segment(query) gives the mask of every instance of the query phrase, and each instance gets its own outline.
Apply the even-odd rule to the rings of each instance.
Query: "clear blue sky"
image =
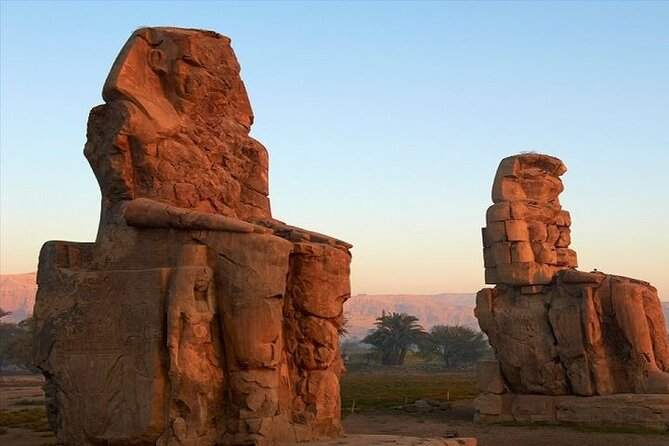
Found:
[[[271,152],[271,197],[274,216],[287,222],[333,235],[354,243],[353,291],[357,293],[410,293],[473,292],[483,286],[480,234],[495,169],[500,158],[529,149],[557,155],[569,166],[561,202],[573,215],[572,248],[577,250],[582,270],[596,269],[645,279],[657,286],[663,299],[669,299],[669,2],[512,3],[294,2],[241,3],[215,2],[55,2],[1,2],[1,168],[0,267],[3,273],[34,271],[40,244],[50,239],[91,241],[95,238],[99,208],[99,188],[82,154],[88,110],[101,102],[100,91],[110,65],[132,31],[141,26],[177,26],[213,29],[232,38],[257,119],[252,132]]]

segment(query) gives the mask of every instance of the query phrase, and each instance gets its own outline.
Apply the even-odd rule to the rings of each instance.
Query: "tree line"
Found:
[[[489,354],[491,349],[484,335],[470,327],[459,325],[436,325],[428,332],[418,323],[419,319],[411,314],[394,312],[384,313],[376,318],[375,329],[363,339],[362,343],[371,344],[373,352],[383,365],[403,365],[410,351],[426,359],[440,358],[447,367],[465,366],[474,364],[483,357]]]
[[[33,321],[31,317],[18,323],[6,323],[1,320],[12,313],[0,307],[0,373],[7,373],[34,372],[36,370],[32,364],[32,337]]]

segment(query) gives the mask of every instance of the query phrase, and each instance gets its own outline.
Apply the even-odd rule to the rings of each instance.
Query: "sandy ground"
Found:
[[[437,439],[391,435],[370,435],[348,434],[340,438],[320,441],[308,443],[309,446],[401,446],[477,446],[476,439],[470,438],[444,439]]]
[[[351,445],[361,446],[377,444],[412,445],[427,445],[436,444],[423,439],[446,437],[455,433],[462,437],[476,437],[480,446],[669,446],[669,435],[647,435],[620,433],[586,432],[564,427],[510,426],[479,425],[471,422],[474,411],[470,402],[459,402],[452,405],[451,409],[423,414],[406,413],[398,410],[391,410],[348,414],[344,416],[343,423],[349,438],[320,443],[324,445]],[[28,406],[16,403],[20,401],[43,401],[40,377],[0,377],[0,410],[13,411],[28,407],[40,407],[33,405]],[[9,428],[6,433],[0,435],[0,446],[38,446],[55,445],[55,438],[51,433]],[[389,437],[360,438],[360,435],[385,435],[415,437],[412,439],[404,439]]]

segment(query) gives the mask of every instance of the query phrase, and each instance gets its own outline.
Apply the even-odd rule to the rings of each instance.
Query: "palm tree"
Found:
[[[408,350],[413,346],[421,346],[426,339],[427,334],[418,322],[418,318],[414,316],[403,313],[397,313],[393,312],[387,315],[384,310],[381,316],[376,319],[376,330],[371,333],[362,340],[363,343],[371,344],[379,354],[383,365],[399,365],[403,364]]]

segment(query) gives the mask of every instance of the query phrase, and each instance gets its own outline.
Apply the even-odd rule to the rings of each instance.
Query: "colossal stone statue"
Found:
[[[38,274],[38,292],[34,315],[36,323],[35,359],[46,378],[48,414],[60,443],[72,445],[129,444],[188,445],[284,444],[341,435],[338,379],[342,369],[337,337],[343,321],[342,306],[350,294],[349,271],[351,245],[327,236],[290,226],[272,218],[268,195],[268,155],[264,147],[248,135],[254,118],[229,39],[214,32],[172,28],[142,28],[134,32],[115,61],[102,92],[106,103],[91,110],[85,151],[102,191],[101,219],[95,243],[47,242],[41,250]]]
[[[510,157],[501,161],[492,188],[493,205],[488,209],[483,236],[486,283],[498,285],[478,292],[475,313],[495,352],[497,362],[481,364],[480,384],[484,396],[479,399],[482,418],[497,419],[502,415],[517,416],[519,401],[513,410],[508,395],[567,395],[590,396],[618,394],[666,394],[659,399],[664,409],[669,408],[669,352],[665,322],[656,290],[646,282],[597,272],[586,273],[576,270],[576,253],[569,248],[571,219],[569,213],[561,208],[558,196],[564,188],[560,177],[567,169],[560,160],[551,156],[529,153]],[[551,406],[553,410],[546,420],[555,421],[555,401],[570,401],[557,399],[531,403],[527,413]],[[658,423],[669,423],[668,413]],[[490,395],[507,395],[501,399]]]

